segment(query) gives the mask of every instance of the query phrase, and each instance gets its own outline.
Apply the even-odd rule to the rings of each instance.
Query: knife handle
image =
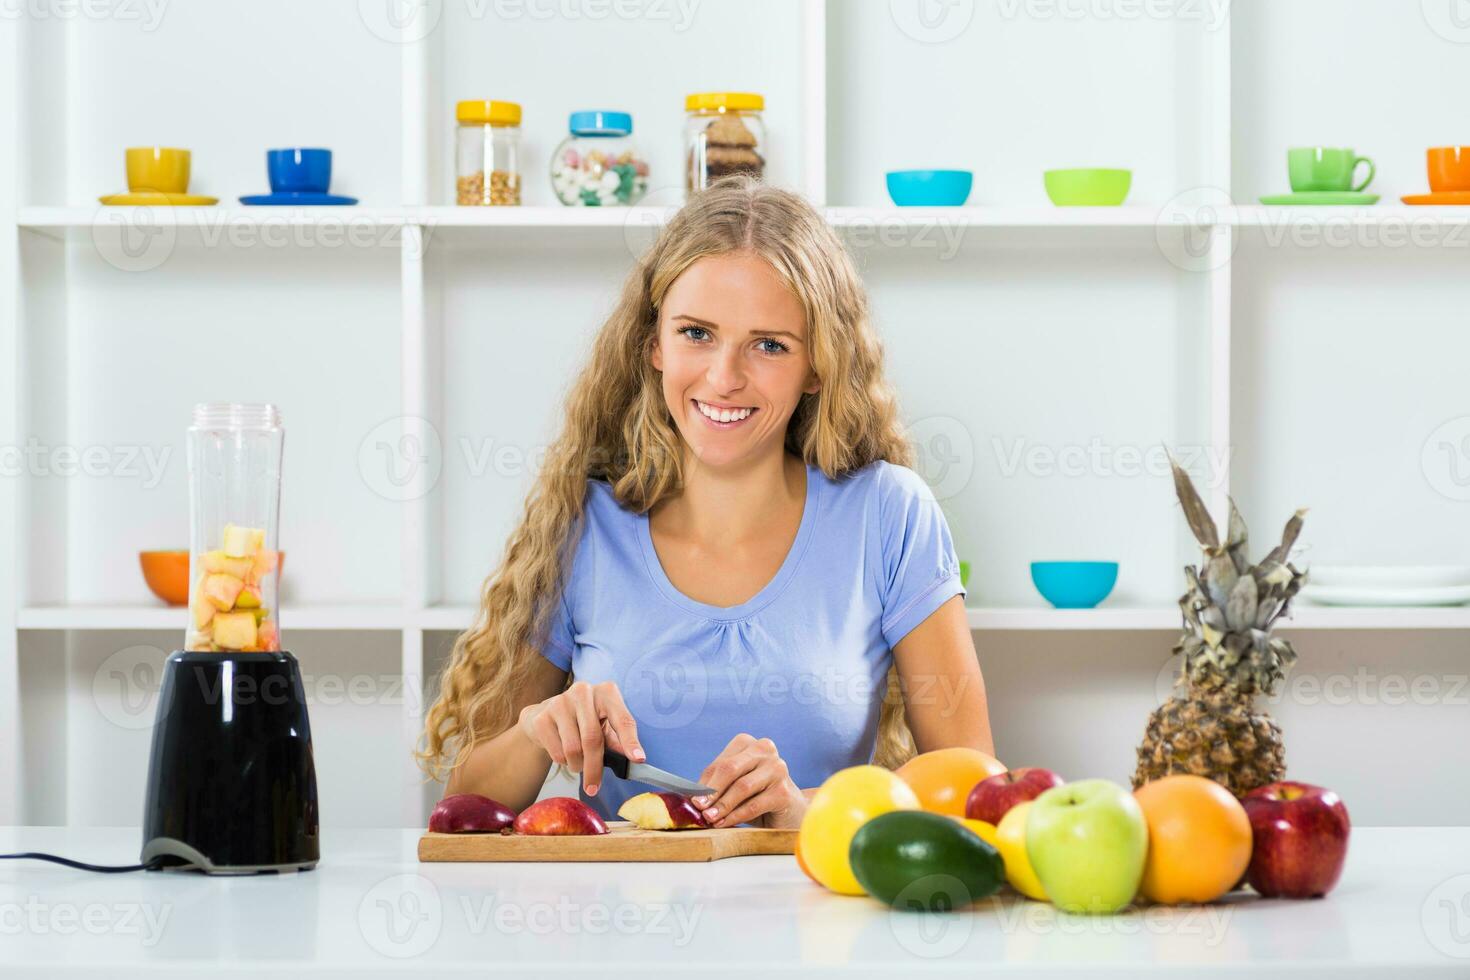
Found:
[[[621,779],[628,779],[629,760],[622,754],[604,745],[604,767],[612,772]]]

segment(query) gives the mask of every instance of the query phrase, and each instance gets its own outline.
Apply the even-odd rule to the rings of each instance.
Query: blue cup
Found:
[[[268,179],[273,193],[305,192],[326,193],[330,184],[332,153],[329,149],[311,148],[285,148],[267,150]]]

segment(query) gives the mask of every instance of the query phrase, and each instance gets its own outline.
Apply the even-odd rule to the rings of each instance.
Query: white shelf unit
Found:
[[[1007,607],[967,607],[968,622],[972,630],[1025,631],[1180,631],[1181,619],[1178,609],[1170,606],[1102,607],[1073,610],[1034,605]],[[475,608],[467,605],[435,606],[412,612],[396,607],[341,605],[291,608],[291,630],[398,632],[410,630],[461,632],[472,624]],[[1335,607],[1300,602],[1293,607],[1293,614],[1280,622],[1280,629],[1343,630],[1425,630],[1470,629],[1470,608],[1463,606],[1435,607]],[[171,632],[179,627],[180,609],[168,606],[88,605],[28,606],[17,611],[17,628],[22,631]]]
[[[1453,245],[1470,227],[1470,211],[1392,204],[1424,181],[1407,148],[1454,141],[1441,106],[1391,110],[1323,46],[1287,59],[1281,38],[1310,36],[1371,53],[1388,37],[1412,52],[1419,91],[1452,91],[1470,72],[1407,5],[1375,0],[1352,20],[1333,16],[1323,0],[1238,0],[1220,24],[1188,14],[1214,6],[1181,2],[1172,18],[1048,17],[1040,5],[949,4],[946,15],[973,18],[951,39],[904,22],[897,5],[831,0],[705,1],[685,27],[646,18],[514,15],[521,8],[426,2],[396,29],[374,20],[372,4],[178,0],[153,29],[111,18],[0,19],[0,63],[12,71],[0,127],[0,297],[0,446],[58,448],[104,447],[115,468],[97,477],[24,472],[0,480],[0,695],[0,823],[126,821],[94,803],[138,797],[147,745],[136,738],[99,764],[93,750],[99,663],[146,640],[160,662],[181,629],[179,612],[151,604],[131,554],[181,541],[186,503],[181,437],[191,403],[218,398],[280,401],[288,429],[283,538],[291,555],[283,621],[307,672],[369,670],[422,692],[500,551],[570,376],[634,256],[677,205],[682,94],[726,85],[767,95],[771,180],[804,192],[843,233],[866,277],[902,400],[963,556],[974,556],[969,623],[977,631],[1096,638],[1141,632],[1162,656],[1178,623],[1179,567],[1195,555],[1165,475],[1121,467],[1164,444],[1198,450],[1216,514],[1233,492],[1262,543],[1298,504],[1314,504],[1304,538],[1322,560],[1450,561],[1470,547],[1464,504],[1433,490],[1406,446],[1455,414],[1451,368],[1469,353],[1450,322],[1469,296]],[[318,738],[395,764],[364,765],[360,784],[333,783],[326,810],[365,824],[421,823],[428,797],[404,751],[420,729],[422,698],[312,708]],[[543,172],[569,111],[596,102],[632,110],[656,179],[646,205],[620,211],[555,207]],[[454,100],[490,96],[525,105],[526,207],[457,209],[449,201]],[[1281,154],[1290,141],[1347,142],[1379,159],[1385,204],[1371,208],[1262,208],[1253,201],[1284,183]],[[154,141],[194,149],[194,190],[222,198],[215,208],[105,209],[95,196],[122,189],[121,148]],[[233,203],[264,188],[263,149],[292,144],[334,148],[334,190],[362,198],[355,208],[262,209]],[[1397,383],[1421,405],[1393,410],[1342,394],[1341,377],[1366,385],[1384,365],[1405,372],[1405,354],[1334,345],[1334,323],[1368,345],[1368,318],[1398,302],[1435,362]],[[1047,557],[1120,559],[1117,593],[1096,611],[1038,608],[1025,563]],[[1470,631],[1470,610],[1336,609],[1301,605],[1288,629],[1332,633]],[[1134,167],[1129,204],[1118,208],[1052,208],[1041,191],[1041,169],[1095,163]],[[970,205],[903,210],[887,205],[881,173],[908,166],[966,166],[977,174]],[[1119,471],[1068,473],[1057,457],[1101,444]],[[1317,433],[1323,404],[1341,410],[1366,440]],[[163,456],[156,480],[123,472],[122,452]],[[1317,76],[1351,94],[1322,111]],[[293,70],[239,70],[246,51]],[[407,437],[431,448],[426,469],[412,464]],[[1229,470],[1203,461],[1236,445]]]

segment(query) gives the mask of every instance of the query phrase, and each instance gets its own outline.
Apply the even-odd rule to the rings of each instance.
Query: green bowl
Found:
[[[1131,170],[1121,169],[1083,168],[1044,171],[1044,182],[1047,195],[1056,206],[1116,206],[1124,203],[1131,186]]]
[[[967,587],[970,573],[970,563],[963,560],[959,562],[960,570],[960,575],[962,582],[962,586]]]

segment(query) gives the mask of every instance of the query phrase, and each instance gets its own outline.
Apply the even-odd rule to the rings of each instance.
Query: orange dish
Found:
[[[139,553],[139,559],[145,581],[152,593],[170,605],[187,606],[189,593],[189,570],[190,552],[186,550],[143,551]]]

